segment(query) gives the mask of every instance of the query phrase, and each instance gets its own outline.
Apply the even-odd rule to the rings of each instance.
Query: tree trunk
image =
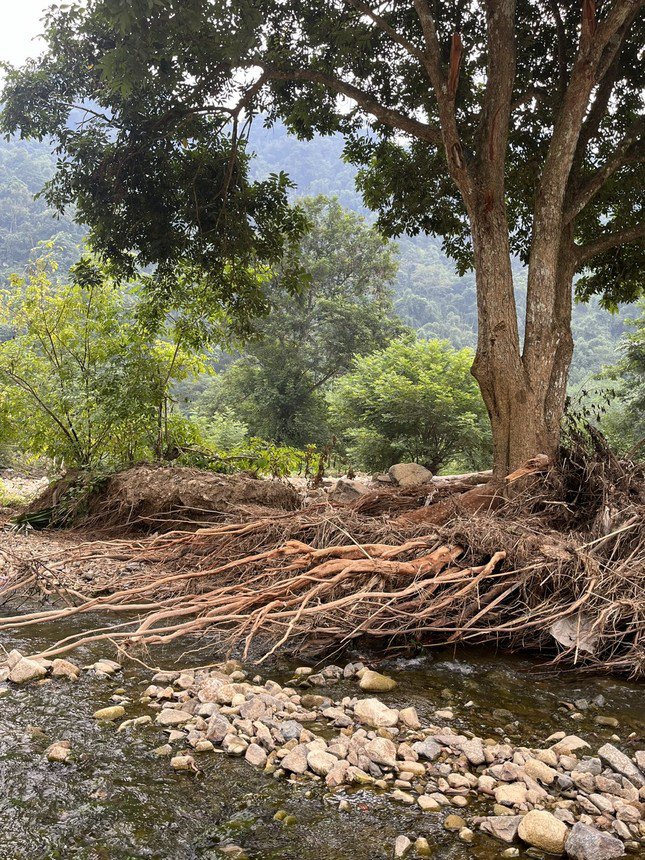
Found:
[[[571,333],[571,298],[573,266],[568,235],[563,236],[555,254],[552,278],[544,280],[541,260],[531,260],[540,275],[531,281],[531,324],[527,328],[523,350],[521,352],[508,241],[505,226],[500,223],[499,229],[491,231],[473,230],[479,314],[477,354],[472,371],[479,384],[490,417],[493,440],[493,470],[495,478],[501,478],[538,454],[555,455],[559,444],[560,426],[565,404],[567,379],[573,348]]]

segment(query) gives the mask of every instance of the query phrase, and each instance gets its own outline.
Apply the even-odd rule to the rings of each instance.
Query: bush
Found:
[[[330,404],[336,428],[346,444],[349,457],[358,467],[373,471],[387,468],[395,462],[411,461],[421,463],[435,473],[448,464],[469,468],[486,467],[490,462],[490,432],[485,408],[475,381],[470,372],[473,355],[469,349],[454,350],[444,341],[406,339],[393,342],[384,349],[355,360],[353,370],[338,381],[330,398]]]

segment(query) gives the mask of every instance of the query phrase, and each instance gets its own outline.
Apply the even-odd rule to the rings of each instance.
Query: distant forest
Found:
[[[69,217],[57,218],[43,199],[35,197],[52,173],[55,159],[46,143],[15,141],[0,141],[0,276],[4,282],[9,274],[23,271],[30,258],[42,252],[36,250],[39,243],[55,240],[58,260],[64,265],[73,264],[85,231]],[[439,239],[423,236],[411,237],[403,236],[397,239],[400,263],[395,289],[395,308],[401,319],[425,337],[445,339],[455,347],[474,346],[476,341],[476,311],[474,277],[470,272],[462,278],[456,274],[454,264],[443,254]],[[296,185],[294,196],[335,195],[344,207],[367,214],[354,184],[354,169],[342,161],[342,141],[335,137],[299,141],[288,135],[281,125],[266,130],[258,121],[253,130],[250,143],[255,154],[254,171],[258,177],[284,169]],[[617,362],[616,344],[624,331],[623,319],[630,313],[613,315],[603,310],[594,299],[591,303],[576,305],[573,316],[575,350],[570,379],[573,389],[583,383],[604,366]],[[516,274],[518,289],[522,288],[524,276],[519,265]]]

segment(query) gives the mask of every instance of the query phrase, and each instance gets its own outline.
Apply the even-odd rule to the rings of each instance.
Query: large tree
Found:
[[[216,409],[221,402],[228,405],[247,425],[251,434],[289,445],[324,444],[330,442],[325,395],[330,383],[350,369],[354,356],[367,354],[384,346],[404,328],[393,312],[390,287],[397,270],[394,247],[359,215],[343,209],[337,200],[320,196],[302,200],[301,205],[312,229],[289,249],[290,267],[304,271],[306,282],[296,294],[285,288],[278,274],[265,289],[271,312],[253,323],[252,338],[246,343],[243,355],[202,394],[200,405]]]
[[[495,469],[501,474],[537,452],[555,452],[572,350],[570,325],[573,276],[579,272],[582,292],[601,292],[608,304],[642,292],[642,105],[643,77],[641,0],[546,0],[287,0],[88,0],[85,6],[63,6],[46,18],[47,54],[6,78],[3,127],[27,136],[54,136],[59,142],[60,166],[48,195],[61,208],[74,199],[97,248],[123,263],[157,263],[163,273],[182,255],[215,272],[214,291],[226,302],[256,295],[250,282],[225,286],[236,263],[277,254],[282,230],[294,228],[282,206],[284,185],[275,177],[259,187],[248,181],[243,139],[254,114],[281,120],[299,137],[338,132],[346,136],[348,157],[361,166],[360,181],[367,204],[379,211],[380,226],[389,231],[438,234],[461,268],[475,266],[478,304],[478,343],[474,368],[493,426]],[[511,264],[516,254],[528,265],[525,331],[520,334]]]

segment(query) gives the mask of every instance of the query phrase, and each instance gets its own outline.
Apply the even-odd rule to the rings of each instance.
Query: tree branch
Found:
[[[583,267],[594,257],[620,245],[633,243],[645,238],[645,222],[638,225],[602,235],[594,241],[581,246],[576,246],[576,268]]]
[[[643,159],[643,155],[635,156],[633,152],[634,146],[640,142],[645,128],[645,121],[642,117],[638,119],[631,127],[616,147],[611,157],[593,174],[587,180],[578,191],[571,204],[567,209],[564,216],[564,222],[568,223],[575,218],[596,195],[607,181],[622,167],[631,163],[637,163]]]
[[[351,6],[371,20],[382,32],[386,34],[396,43],[402,47],[413,57],[424,64],[424,53],[412,43],[405,38],[380,15],[371,9],[369,5],[361,0],[344,0],[344,2]]]
[[[467,211],[472,216],[474,209],[474,194],[472,177],[464,156],[457,124],[454,99],[456,92],[449,89],[441,59],[441,49],[431,9],[428,0],[414,0],[414,6],[422,29],[426,49],[424,53],[424,66],[434,91],[437,102],[442,137],[449,170],[462,196]]]
[[[281,69],[264,64],[260,64],[265,71],[267,79],[321,84],[333,91],[346,96],[357,103],[362,109],[371,114],[387,125],[405,132],[411,136],[439,146],[442,140],[440,130],[417,120],[394,109],[384,106],[362,90],[355,86],[325,73],[310,69]]]
[[[478,154],[480,166],[484,172],[485,194],[499,196],[503,201],[504,189],[504,169],[516,68],[515,33],[515,0],[487,0],[487,59],[486,82],[480,126],[481,143]]]
[[[558,95],[561,100],[566,90],[567,83],[566,34],[560,10],[556,0],[549,0],[549,4],[553,15],[556,29],[557,49],[558,75]]]
[[[610,50],[612,59],[620,49],[624,34],[622,29],[644,0],[615,0],[607,15],[598,24],[590,9],[590,0],[583,0],[583,7],[579,48],[567,88],[556,119],[537,195],[534,222],[534,234],[533,253],[540,257],[544,250],[542,242],[553,243],[559,233],[562,221],[562,208],[576,157],[584,120],[587,113],[591,93],[598,80],[598,73],[605,49],[613,38]],[[614,38],[620,31],[621,37]]]

